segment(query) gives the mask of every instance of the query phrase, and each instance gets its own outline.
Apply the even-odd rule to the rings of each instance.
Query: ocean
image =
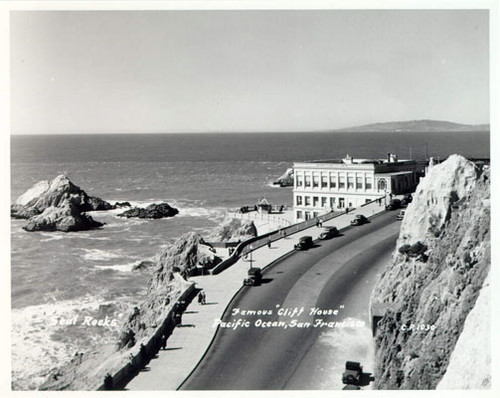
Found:
[[[356,158],[383,158],[390,152],[398,154],[400,158],[412,157],[420,161],[431,155],[442,159],[454,153],[476,158],[488,158],[490,153],[489,132],[433,133],[416,133],[286,133],[202,134],[120,134],[11,136],[11,201],[41,180],[50,180],[62,173],[88,193],[110,202],[127,201],[141,206],[164,201],[179,209],[179,214],[173,218],[158,220],[123,219],[116,216],[120,211],[94,212],[92,217],[107,224],[100,230],[70,233],[24,232],[24,220],[11,220],[11,280],[13,389],[30,389],[38,386],[46,372],[70,359],[77,352],[86,352],[97,345],[115,339],[118,327],[81,325],[85,319],[116,319],[118,325],[122,316],[145,296],[150,273],[131,270],[139,261],[154,259],[157,254],[188,230],[205,234],[223,220],[227,211],[255,203],[263,197],[275,204],[292,205],[292,188],[274,188],[271,183],[296,161],[341,158],[348,153]]]

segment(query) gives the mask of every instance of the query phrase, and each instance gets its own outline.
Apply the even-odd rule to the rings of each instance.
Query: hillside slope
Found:
[[[375,389],[435,389],[447,368],[453,351],[464,326],[464,322],[475,303],[490,268],[490,170],[481,171],[473,163],[458,155],[453,155],[444,162],[430,169],[428,174],[420,183],[403,221],[396,251],[372,293],[372,304],[384,303],[387,312],[379,323],[376,338]],[[476,355],[490,351],[487,339],[482,338],[482,346],[477,347]],[[470,385],[480,387],[483,380],[470,381]],[[491,372],[488,368],[480,370],[483,375]]]
[[[335,131],[356,132],[442,132],[449,131],[453,132],[466,131],[490,131],[490,124],[472,125],[455,123],[446,121],[428,120],[414,120],[410,121],[401,121],[376,123],[340,129]]]

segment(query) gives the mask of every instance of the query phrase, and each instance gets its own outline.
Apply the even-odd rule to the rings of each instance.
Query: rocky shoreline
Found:
[[[80,358],[51,371],[46,380],[38,389],[43,390],[94,390],[102,385],[105,373],[114,374],[129,362],[131,354],[136,355],[140,346],[150,340],[173,307],[176,301],[191,284],[188,279],[189,275],[197,274],[199,269],[208,270],[223,260],[210,245],[206,242],[202,236],[194,232],[188,232],[175,241],[171,246],[159,252],[155,261],[144,261],[145,272],[152,270],[152,275],[148,287],[147,298],[125,317],[115,344],[110,344],[87,353]],[[247,236],[252,236],[256,231],[252,221],[226,220],[222,228],[218,227],[208,235],[212,241],[222,238],[226,241],[235,241]]]

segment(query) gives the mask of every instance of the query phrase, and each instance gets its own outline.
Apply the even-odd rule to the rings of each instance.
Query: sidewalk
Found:
[[[242,286],[244,278],[246,277],[250,262],[240,258],[234,265],[217,275],[191,277],[190,280],[196,282],[196,286],[205,290],[207,301],[206,305],[200,305],[195,298],[184,313],[182,320],[183,325],[176,328],[168,340],[166,351],[160,350],[157,358],[152,359],[147,368],[139,373],[125,388],[129,390],[176,390],[189,375],[201,359],[208,348],[217,330],[216,322],[221,319],[224,311],[232,298]],[[264,246],[252,252],[252,266],[263,268],[292,250],[294,245],[300,236],[309,235],[316,240],[323,229],[314,226],[307,229],[273,242],[271,248]],[[323,226],[335,226],[339,229],[346,227],[357,213],[368,217],[383,211],[385,207],[375,202],[323,223]]]

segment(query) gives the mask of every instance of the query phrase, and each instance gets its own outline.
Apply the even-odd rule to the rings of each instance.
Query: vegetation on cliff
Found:
[[[391,261],[386,268],[372,293],[372,303],[384,303],[387,311],[378,325],[376,337],[376,348],[375,389],[435,389],[446,371],[451,355],[464,326],[465,320],[475,304],[490,267],[490,171],[478,169],[473,163],[458,155],[453,155],[443,163],[431,168],[427,176],[421,181],[405,214],[396,250]],[[483,340],[482,352],[489,351],[487,341]],[[482,374],[489,373],[490,369],[481,369]],[[416,255],[407,255],[412,248]]]

